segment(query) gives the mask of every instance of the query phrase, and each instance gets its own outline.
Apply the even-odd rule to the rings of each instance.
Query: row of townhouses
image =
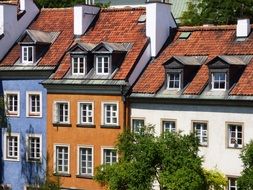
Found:
[[[32,0],[20,0],[19,4],[0,3],[0,86],[5,108],[5,117],[1,119],[0,142],[0,189],[25,190],[31,189],[44,182],[45,175],[59,177],[62,189],[103,190],[101,186],[93,180],[96,167],[104,163],[111,164],[118,161],[118,155],[114,147],[118,135],[129,127],[135,133],[144,125],[154,125],[156,135],[160,135],[163,131],[181,131],[184,135],[194,131],[200,142],[200,154],[204,159],[204,167],[208,169],[218,169],[229,178],[228,190],[237,190],[236,179],[244,168],[239,156],[242,148],[253,138],[253,87],[253,40],[252,27],[248,19],[239,19],[237,25],[221,26],[178,27],[171,11],[171,5],[165,2],[149,1],[144,7],[130,8],[117,8],[101,9],[95,6],[77,5],[72,8],[44,8],[39,10]]]

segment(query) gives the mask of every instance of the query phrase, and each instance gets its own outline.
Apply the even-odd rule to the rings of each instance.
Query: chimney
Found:
[[[79,36],[83,35],[86,31],[98,13],[100,9],[100,8],[92,6],[84,5],[77,5],[75,6],[74,7],[74,35]]]
[[[19,7],[20,11],[23,11],[27,10],[28,2],[29,1],[31,0],[20,0],[20,6]]]
[[[170,35],[170,29],[172,28],[176,28],[177,26],[171,12],[171,5],[162,1],[160,1],[150,0],[146,2],[146,34],[148,38],[149,36],[151,43],[151,56],[153,57],[157,56],[157,55]]]
[[[4,35],[4,6],[2,5],[0,5],[0,37],[3,33]]]
[[[250,19],[238,19],[237,22],[236,33],[236,37],[239,38],[244,38],[248,37],[248,34],[249,36],[251,30]]]

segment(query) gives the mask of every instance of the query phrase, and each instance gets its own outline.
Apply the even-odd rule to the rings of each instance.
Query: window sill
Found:
[[[76,178],[80,178],[89,179],[93,179],[93,176],[89,175],[76,175]]]
[[[96,125],[90,124],[76,124],[77,127],[82,128],[96,128]]]
[[[28,115],[25,117],[30,118],[42,118],[42,115]]]
[[[239,150],[243,148],[243,146],[241,147],[228,146],[227,149],[232,149]]]
[[[73,125],[69,123],[53,123],[53,126],[56,127],[70,127]]]
[[[54,176],[65,177],[71,177],[71,174],[63,173],[53,173]]]
[[[103,128],[114,129],[120,129],[120,126],[118,125],[102,125],[99,127]]]

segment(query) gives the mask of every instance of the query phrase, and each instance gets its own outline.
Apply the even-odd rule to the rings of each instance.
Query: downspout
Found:
[[[121,93],[123,104],[123,131],[126,131],[127,127],[126,124],[127,126],[127,122],[126,122],[128,118],[127,117],[127,103],[126,98],[127,92],[124,91],[124,87],[122,84],[120,87]]]

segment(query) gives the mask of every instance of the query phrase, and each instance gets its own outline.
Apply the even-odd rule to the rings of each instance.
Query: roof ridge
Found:
[[[64,10],[71,10],[74,8],[72,7],[65,7],[61,8],[41,8],[41,11],[51,11],[52,10],[56,11],[59,10],[57,11]]]
[[[202,26],[182,26],[177,29],[180,31],[207,31],[211,30],[209,31],[216,30],[232,30],[236,29],[236,24],[232,25],[208,25],[204,26],[206,25]]]
[[[128,11],[132,11],[147,10],[143,7],[135,7],[137,8],[129,7],[126,7],[122,8],[104,8],[103,7],[102,12],[115,12]]]

